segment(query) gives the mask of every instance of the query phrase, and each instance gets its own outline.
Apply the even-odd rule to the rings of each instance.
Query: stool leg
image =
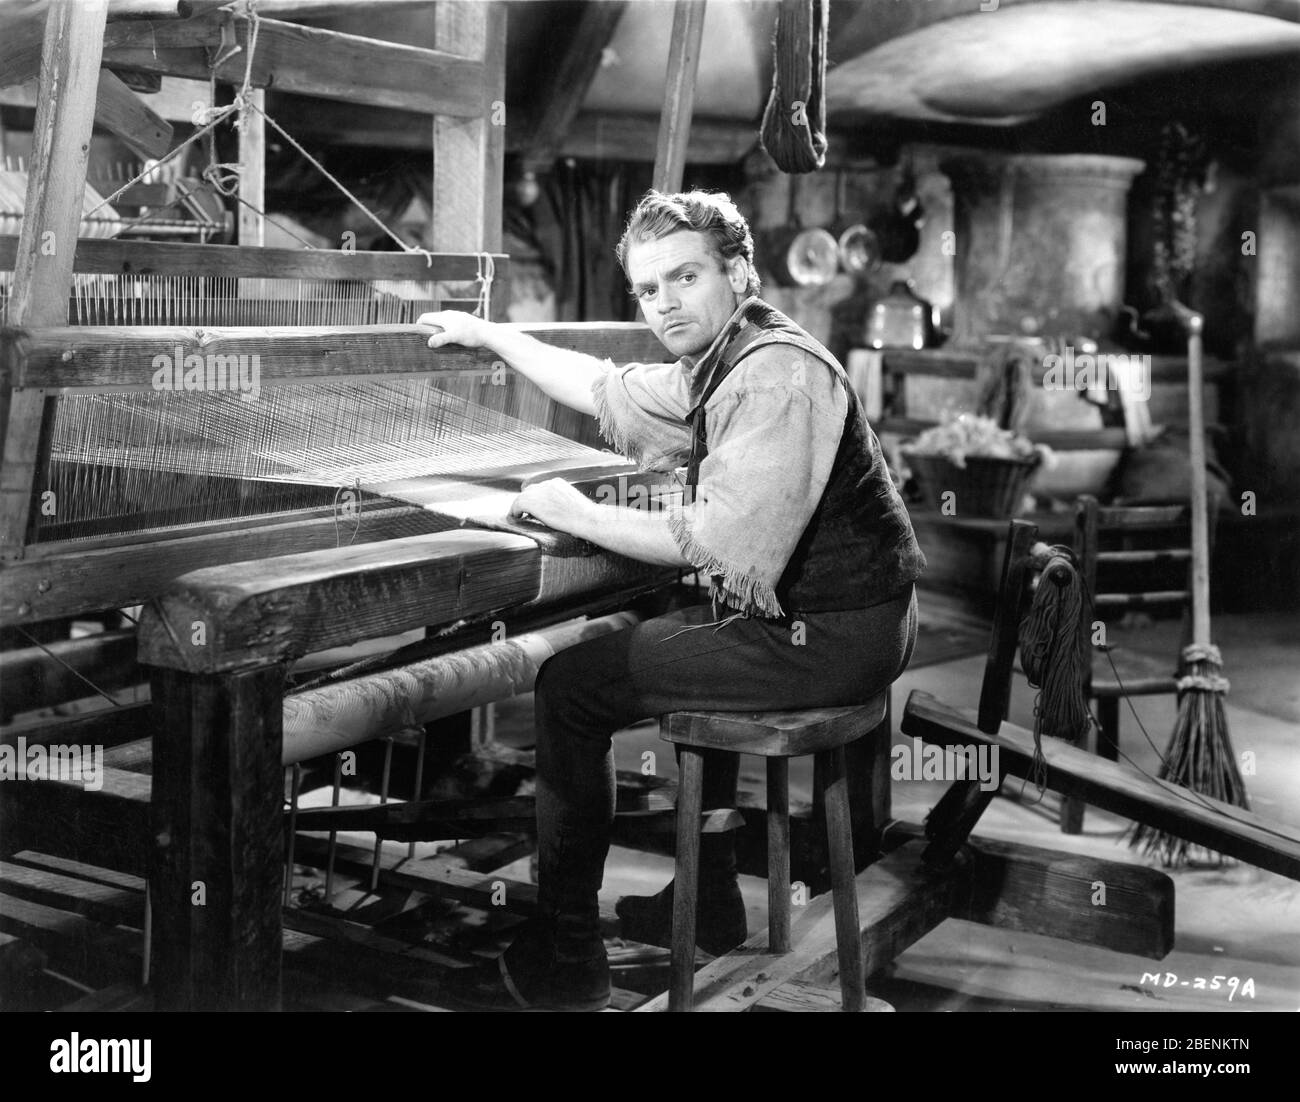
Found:
[[[865,1002],[861,933],[855,880],[852,835],[844,748],[821,752],[825,786],[824,795],[843,1010],[847,1012],[862,1012]]]
[[[788,758],[768,757],[766,767],[767,795],[768,889],[768,905],[769,951],[780,954],[790,952],[791,905]]]
[[[700,825],[703,797],[703,755],[693,747],[681,747],[680,778],[676,812],[676,849],[669,1003],[669,1011],[678,1012],[692,1010],[696,935],[698,878],[700,852]]]

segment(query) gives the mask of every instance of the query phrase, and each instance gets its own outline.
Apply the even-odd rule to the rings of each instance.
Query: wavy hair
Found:
[[[754,244],[749,225],[727,193],[697,190],[667,195],[652,189],[641,199],[631,215],[616,248],[616,257],[627,275],[627,253],[631,245],[661,239],[675,232],[690,230],[705,234],[715,255],[722,263],[740,256],[745,260],[747,269],[746,295],[757,295],[761,282],[754,265]]]

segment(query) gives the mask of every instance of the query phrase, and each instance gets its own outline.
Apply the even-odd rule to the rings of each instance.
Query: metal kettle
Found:
[[[868,311],[864,334],[864,343],[871,349],[896,348],[909,348],[921,350],[934,342],[933,310],[930,303],[915,293],[910,280],[893,283],[889,293],[874,303]]]

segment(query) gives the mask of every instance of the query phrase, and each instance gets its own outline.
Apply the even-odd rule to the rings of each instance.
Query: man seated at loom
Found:
[[[496,1008],[600,1009],[610,1002],[609,970],[598,921],[598,900],[614,811],[613,733],[639,721],[676,710],[781,710],[861,704],[899,677],[909,662],[918,626],[913,583],[925,566],[903,503],[841,365],[819,342],[759,298],[750,228],[726,194],[649,192],[635,209],[616,250],[646,322],[677,362],[625,366],[543,344],[513,329],[458,312],[426,313],[419,323],[441,329],[428,344],[487,348],[562,403],[597,417],[604,438],[647,470],[687,469],[683,501],[659,512],[594,503],[560,478],[529,486],[511,510],[643,562],[699,570],[712,578],[712,603],[689,607],[560,652],[543,664],[536,681],[536,734],[539,913],[497,962],[461,975],[452,994],[467,1004]],[[718,954],[744,941],[746,926],[731,834],[702,837],[699,945]],[[654,897],[626,897],[617,904],[626,937],[669,945],[672,883]],[[714,751],[705,762],[705,808],[735,806],[739,756]]]

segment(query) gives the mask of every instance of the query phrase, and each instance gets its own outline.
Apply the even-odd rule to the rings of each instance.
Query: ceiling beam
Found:
[[[440,51],[406,46],[263,18],[260,23],[251,77],[252,85],[331,99],[461,118],[482,118],[486,113],[483,63]],[[108,25],[105,35],[104,65],[199,79],[209,77],[208,49],[222,49],[222,24],[229,20],[239,50],[216,67],[217,79],[240,86],[244,80],[249,19],[217,10],[190,20],[124,21]]]
[[[524,171],[547,170],[560,153],[561,146],[578,114],[593,79],[601,66],[614,32],[626,8],[626,0],[597,0],[584,6],[579,24],[557,66],[553,68],[535,98],[544,106],[532,121],[522,152]]]

